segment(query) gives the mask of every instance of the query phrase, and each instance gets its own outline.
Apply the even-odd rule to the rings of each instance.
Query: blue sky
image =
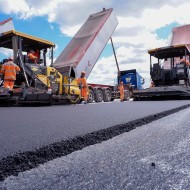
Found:
[[[155,31],[158,37],[158,38],[163,39],[169,39],[167,38],[171,35],[172,29],[172,28],[178,26],[179,24],[175,22],[170,24],[169,24],[166,26],[160,28]]]
[[[28,34],[51,41],[56,44],[57,44],[59,48],[57,49],[59,50],[55,51],[55,56],[57,57],[59,54],[65,47],[69,42],[71,39],[71,37],[68,37],[62,34],[59,29],[58,25],[56,23],[52,23],[50,24],[45,17],[34,17],[27,20],[20,19],[16,16],[12,15],[6,15],[1,13],[0,16],[1,20],[6,19],[12,16],[15,29],[15,30]],[[1,58],[4,57],[3,53],[2,55],[1,53]]]
[[[120,68],[120,70],[135,69],[145,78],[146,84],[148,86],[150,82],[149,65],[149,57],[147,53],[148,49],[169,45],[169,38],[171,35],[172,28],[184,24],[190,24],[190,16],[188,7],[190,7],[190,2],[187,0],[156,0],[152,1],[148,0],[111,0],[107,1],[97,0],[51,0],[53,1],[39,0],[37,4],[35,0],[19,0],[15,1],[11,0],[0,0],[0,21],[12,17],[16,30],[54,42],[58,47],[55,53],[56,58],[69,42],[90,14],[101,11],[103,7],[108,8],[113,8],[118,20],[119,24],[113,35],[113,39]],[[113,84],[113,80],[116,76],[117,70],[111,46],[112,45],[108,44],[99,59],[87,81],[104,84]],[[4,58],[6,52],[0,48],[0,59]]]

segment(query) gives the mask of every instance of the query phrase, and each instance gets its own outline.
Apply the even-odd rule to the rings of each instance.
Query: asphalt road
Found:
[[[188,104],[190,103],[190,101],[151,101],[147,102],[128,102],[122,103],[118,102],[106,103],[83,105],[66,105],[47,107],[0,107],[0,127],[1,131],[0,136],[0,159],[14,154],[20,152],[31,150],[33,150],[57,141],[64,140],[88,133],[96,131],[116,125],[121,124],[141,118],[146,116],[164,111]]]
[[[189,162],[190,154],[190,122],[189,118],[190,112],[190,108],[189,108],[176,113],[143,126],[137,128],[128,133],[124,133],[100,144],[89,146],[80,151],[76,151],[71,154],[48,162],[34,169],[20,173],[18,176],[11,176],[6,178],[4,182],[0,182],[0,188],[11,190],[33,190],[57,190],[68,189],[72,190],[91,189],[124,190],[135,190],[133,189],[147,190],[151,189],[158,190],[186,190],[190,189],[190,166]]]

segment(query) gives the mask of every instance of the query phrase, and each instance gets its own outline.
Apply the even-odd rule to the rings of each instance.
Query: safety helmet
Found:
[[[81,74],[85,74],[85,71],[82,71]]]
[[[33,53],[34,53],[34,50],[31,50],[28,52]]]
[[[13,60],[13,58],[14,57],[10,56],[9,55],[8,60]]]

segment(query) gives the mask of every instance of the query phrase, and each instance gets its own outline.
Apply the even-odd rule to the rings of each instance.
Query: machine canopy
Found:
[[[32,49],[40,49],[38,50],[54,47],[55,45],[55,44],[49,41],[38,38],[30,35],[26,34],[13,30],[7,32],[5,32],[0,35],[0,47],[11,49],[13,49],[12,40],[12,38],[16,36],[17,37],[21,37],[22,39],[22,51],[24,51],[26,52]]]
[[[170,46],[160,48],[152,49],[147,52],[150,54],[150,55],[155,57],[159,59],[171,58],[174,57],[189,56],[190,54],[190,44],[186,44],[182,45]]]

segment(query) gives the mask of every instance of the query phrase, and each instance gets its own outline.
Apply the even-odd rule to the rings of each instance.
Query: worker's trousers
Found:
[[[10,90],[13,90],[14,82],[16,81],[10,80],[4,80],[4,88],[6,88]]]
[[[123,101],[124,99],[124,93],[120,93],[120,100]]]
[[[87,88],[82,88],[81,91],[81,96],[85,99],[83,100],[87,102],[88,99]]]

